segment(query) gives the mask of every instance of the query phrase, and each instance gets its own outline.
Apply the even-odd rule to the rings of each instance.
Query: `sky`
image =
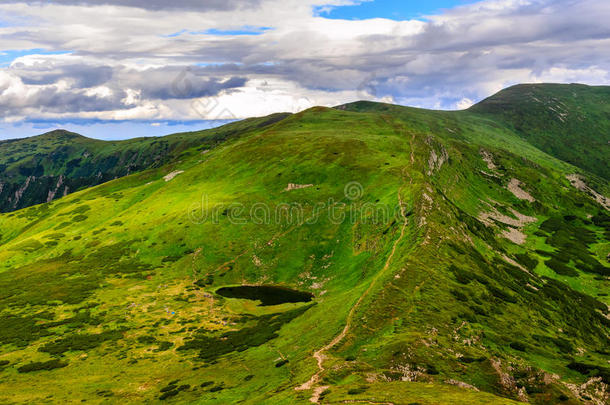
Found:
[[[610,0],[240,0],[3,0],[0,4],[0,139],[31,136],[62,127],[98,139],[119,139],[209,128],[232,120],[281,112],[297,112],[316,105],[331,106],[362,99],[435,109],[463,109],[501,89],[517,83],[550,82],[610,85]]]
[[[362,20],[374,18],[381,18],[390,19],[398,21],[412,19],[420,19],[424,18],[428,15],[433,15],[460,5],[476,2],[465,0],[429,0],[425,1],[407,0],[377,0],[360,3],[358,7],[351,6],[335,7],[325,9],[324,6],[320,6],[314,10],[320,15],[326,18],[336,19],[357,20]]]

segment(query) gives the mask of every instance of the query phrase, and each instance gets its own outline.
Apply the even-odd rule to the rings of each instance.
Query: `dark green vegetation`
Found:
[[[470,111],[495,119],[508,126],[517,134],[541,150],[549,154],[606,179],[610,180],[610,166],[608,162],[608,154],[610,131],[610,87],[605,86],[593,87],[582,85],[563,85],[541,84],[539,85],[520,85],[509,88],[473,106]]]
[[[17,369],[19,373],[25,373],[37,371],[50,370],[66,367],[68,363],[60,361],[59,359],[53,359],[48,361],[42,362],[33,362],[22,366]]]
[[[314,108],[298,114],[249,120],[202,133],[178,135],[183,141],[157,163],[141,165],[136,172],[43,204],[0,215],[0,402],[235,403],[334,403],[507,404],[526,400],[534,404],[608,402],[610,216],[603,195],[608,195],[608,141],[605,88],[536,85],[508,89],[492,98],[504,102],[501,113],[483,104],[463,112],[437,112],[364,101],[335,108]],[[570,111],[538,121],[535,105],[522,111],[519,104],[532,101],[531,91],[538,100],[552,100]],[[578,141],[597,145],[594,153],[583,157]],[[171,137],[136,142],[171,142]],[[572,129],[554,136],[565,125]],[[18,161],[29,160],[25,150]]]
[[[273,314],[262,316],[254,320],[256,322],[251,326],[246,326],[236,331],[231,331],[223,333],[217,336],[209,335],[205,329],[196,334],[184,345],[178,348],[178,350],[199,350],[198,358],[209,362],[214,361],[219,357],[232,352],[242,352],[251,347],[259,346],[273,339],[278,337],[277,331],[286,323],[303,314],[310,307],[304,307],[298,309],[279,314]]]

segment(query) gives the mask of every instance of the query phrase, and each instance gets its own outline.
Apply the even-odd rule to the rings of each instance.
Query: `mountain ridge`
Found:
[[[461,117],[467,116],[471,119],[492,120],[492,125],[502,125],[506,131],[517,135],[535,147],[585,171],[609,180],[610,172],[605,160],[610,146],[610,125],[584,125],[590,122],[610,122],[607,118],[610,114],[610,106],[596,99],[610,94],[610,86],[590,86],[579,84],[547,84],[521,84],[509,87],[483,100],[464,111],[429,110],[361,100],[333,107],[338,110],[389,112],[413,116],[411,120],[432,120],[464,121]],[[14,155],[14,147],[20,144],[29,144],[31,149],[30,156],[26,156],[22,167],[16,167],[11,174],[7,164],[0,159],[0,212],[6,212],[49,201],[77,189],[99,184],[114,178],[160,165],[176,158],[172,153],[173,148],[183,149],[187,146],[201,141],[216,130],[198,131],[155,137],[144,137],[118,141],[102,141],[59,129],[35,136],[0,142],[0,151],[4,156]],[[73,180],[67,161],[58,163],[65,166],[65,171],[56,168],[48,171],[26,161],[36,155],[37,160],[46,158],[36,151],[32,144],[48,142],[56,144],[56,149],[63,147],[59,142],[77,140],[81,145],[81,153],[94,154],[96,150],[109,148],[113,145],[119,149],[131,145],[131,150],[111,152],[104,161],[98,163],[86,173]],[[573,106],[566,106],[565,101],[570,95],[587,101],[587,106],[601,105],[589,119],[584,120]],[[133,156],[119,156],[118,160],[131,159],[137,153],[143,161],[123,167],[109,167],[108,158],[117,164],[117,155],[126,153]],[[273,122],[291,116],[286,113],[278,113],[258,120]],[[545,101],[545,108],[533,107],[527,101],[536,100],[541,103],[535,94]],[[50,155],[51,159],[57,159],[58,152],[49,149],[43,152]],[[549,119],[524,120],[523,117],[536,116],[545,116]],[[152,144],[157,142],[164,143],[163,150],[156,150]],[[558,105],[567,110],[561,113],[553,107]],[[77,162],[80,156],[72,156],[71,163]],[[560,126],[549,124],[560,119]],[[596,187],[600,187],[600,183],[593,178]],[[567,117],[568,111],[572,111],[573,117]]]
[[[240,131],[247,131],[246,126],[253,130],[259,125],[268,125],[276,120],[285,118],[286,114],[279,113],[266,117],[241,121],[218,129],[173,134],[161,137],[150,137],[136,138],[119,141],[107,141],[90,138],[65,130],[55,130],[36,136],[0,142],[0,212],[7,212],[50,201],[79,189],[97,185],[131,173],[160,166],[180,157],[181,152],[196,144],[203,148],[211,148]]]
[[[61,199],[0,215],[0,388],[0,402],[83,401],[206,403],[333,403],[352,402],[446,404],[520,403],[547,404],[606,403],[609,397],[609,358],[610,214],[584,188],[580,189],[567,178],[575,173],[600,193],[608,189],[607,181],[539,149],[493,119],[475,114],[428,111],[378,104],[356,104],[342,109],[313,108],[264,126],[265,119],[235,127],[236,132],[205,152],[196,144],[182,151],[179,159],[69,194]]]
[[[513,127],[520,136],[542,150],[565,161],[606,179],[610,179],[610,168],[607,163],[607,158],[610,148],[610,86],[590,86],[578,84],[563,85],[559,84],[533,84],[512,86],[472,106],[468,111],[480,114],[489,114]],[[559,143],[556,138],[562,138]]]

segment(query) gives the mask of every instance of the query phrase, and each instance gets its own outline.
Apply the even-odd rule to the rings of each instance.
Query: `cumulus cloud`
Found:
[[[471,99],[467,98],[464,98],[462,99],[456,103],[456,108],[460,110],[467,109],[473,105],[474,105],[474,103]]]
[[[194,10],[233,10],[241,8],[249,7],[253,8],[259,6],[260,0],[174,0],[170,1],[164,0],[53,0],[56,5],[96,6],[103,5],[109,5],[140,8],[154,10],[169,10],[173,9]],[[48,4],[48,1],[36,0],[5,0],[4,3],[22,3],[37,6]]]
[[[297,111],[312,105],[335,105],[358,99],[372,99],[430,108],[461,109],[509,85],[521,82],[583,82],[593,84],[610,84],[610,3],[605,0],[487,0],[461,6],[421,20],[399,21],[376,19],[352,21],[327,19],[314,14],[313,8],[360,3],[355,0],[239,0],[205,1],[110,0],[98,1],[61,0],[52,2],[20,1],[3,2],[0,11],[14,22],[0,28],[0,49],[35,49],[70,52],[62,55],[39,54],[21,57],[0,70],[0,106],[4,119],[67,117],[111,119],[212,119],[230,116],[239,118],[277,111]],[[238,35],[243,31],[258,31],[258,35]],[[262,31],[251,27],[270,27]]]
[[[158,99],[162,100],[173,99],[189,99],[215,96],[224,91],[242,87],[247,83],[247,78],[234,76],[223,79],[211,77],[204,70],[190,67],[168,67],[166,68],[156,68],[143,71],[129,71],[122,73],[123,83],[130,83],[131,86],[142,90],[142,96],[149,99]]]

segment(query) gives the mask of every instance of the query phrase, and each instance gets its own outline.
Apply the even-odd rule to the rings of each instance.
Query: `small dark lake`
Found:
[[[261,306],[266,306],[277,305],[285,303],[310,302],[315,297],[311,293],[300,291],[278,286],[262,285],[264,286],[246,286],[224,287],[216,290],[216,294],[228,298],[233,298],[253,300],[257,300],[261,301]]]

